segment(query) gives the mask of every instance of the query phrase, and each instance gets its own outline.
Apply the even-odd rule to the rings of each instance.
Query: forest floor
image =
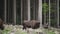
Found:
[[[0,30],[0,34],[36,34],[40,33],[47,34],[59,34],[60,30],[59,28],[59,32],[57,29],[52,28],[51,30],[45,29],[44,28],[42,29],[38,28],[40,29],[32,29],[30,28],[26,30],[21,29],[24,27],[21,25],[14,25],[16,26],[10,25],[5,25],[5,29],[4,30]]]

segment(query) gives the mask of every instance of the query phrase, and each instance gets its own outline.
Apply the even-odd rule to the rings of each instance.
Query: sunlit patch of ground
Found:
[[[14,25],[16,26],[10,25],[5,25],[5,28],[2,32],[0,29],[0,34],[30,34],[28,33],[33,34],[37,34],[37,32],[41,32],[45,34],[55,34],[55,31],[46,29],[42,28],[44,29],[31,29],[23,30],[21,25]],[[56,32],[57,32],[57,31],[56,30]]]

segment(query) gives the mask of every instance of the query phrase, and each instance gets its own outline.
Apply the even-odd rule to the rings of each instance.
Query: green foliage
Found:
[[[54,34],[56,33],[51,30],[46,29],[44,30],[46,34]]]
[[[45,15],[46,13],[46,11],[47,13],[49,9],[47,8],[49,8],[47,3],[43,3],[42,8],[44,10],[42,10]]]
[[[57,9],[56,9],[57,7],[56,7],[57,5],[56,5],[56,2],[51,3],[51,6],[50,6],[50,13],[51,15],[50,15],[50,21],[52,26],[56,25],[57,21],[56,19],[58,18],[53,16],[52,15],[56,15],[57,13],[56,13],[57,11],[56,11]],[[49,15],[48,15],[49,14],[49,4],[48,3],[44,3],[42,4],[42,9],[43,9],[42,11],[43,11],[43,16],[45,14],[45,16],[48,16],[46,17],[48,20],[47,22],[49,22]],[[47,15],[46,14],[47,14]],[[54,18],[53,18],[54,17]]]

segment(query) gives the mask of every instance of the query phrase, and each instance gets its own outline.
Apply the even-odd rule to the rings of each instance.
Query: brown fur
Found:
[[[30,20],[32,21],[24,21],[23,25],[23,29],[30,28],[35,29],[39,28],[40,24],[40,22],[35,20]]]
[[[4,29],[3,22],[3,21],[0,17],[0,29],[3,30]]]

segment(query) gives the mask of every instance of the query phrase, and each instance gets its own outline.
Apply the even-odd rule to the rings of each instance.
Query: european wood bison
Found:
[[[3,30],[4,29],[3,22],[3,21],[0,17],[0,29]]]
[[[45,23],[44,26],[45,29],[49,28],[48,27],[48,23]]]
[[[40,24],[40,22],[35,20],[27,21],[26,19],[23,24],[23,29],[30,28],[35,29],[39,28]]]

